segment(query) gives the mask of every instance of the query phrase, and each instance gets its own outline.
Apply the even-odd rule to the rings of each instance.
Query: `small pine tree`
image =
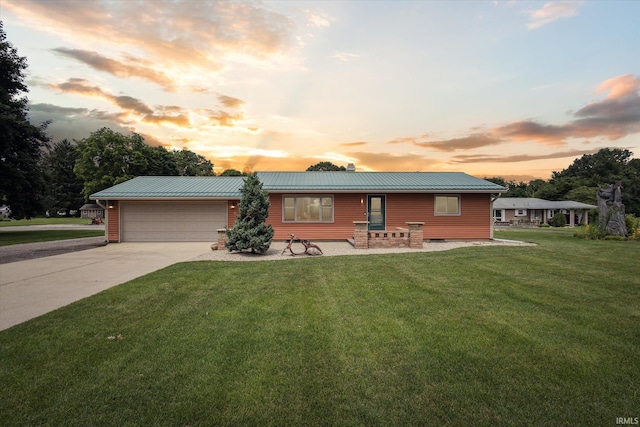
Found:
[[[239,206],[239,212],[232,229],[227,228],[226,233],[228,239],[226,246],[229,251],[242,251],[251,250],[252,253],[264,253],[269,249],[274,233],[273,227],[265,223],[270,205],[267,191],[263,189],[261,182],[256,174],[254,173],[248,175],[241,190],[242,197]]]

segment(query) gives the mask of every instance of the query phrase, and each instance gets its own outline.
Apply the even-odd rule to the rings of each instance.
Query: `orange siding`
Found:
[[[334,221],[330,223],[283,223],[282,202],[282,194],[273,194],[269,194],[271,206],[269,212],[269,217],[266,222],[272,225],[275,231],[274,240],[285,240],[289,238],[288,233],[292,233],[300,238],[314,240],[344,240],[353,236],[354,226],[353,221],[361,221],[366,220],[366,195],[362,194],[333,194],[334,200]]]
[[[108,201],[107,204],[107,242],[120,242],[119,224],[120,226],[120,212],[119,205],[118,201]]]
[[[238,212],[239,201],[235,200],[231,201],[227,201],[227,206],[228,204],[227,211],[227,226],[228,228],[232,228],[236,220],[236,216]]]
[[[411,221],[424,222],[424,239],[489,239],[491,226],[490,194],[461,194],[461,216],[434,216],[434,194],[401,194],[391,193],[386,195],[386,229],[407,228],[406,222]],[[282,223],[282,194],[272,194],[270,196],[271,205],[269,218],[266,222],[275,228],[274,240],[286,240],[290,232],[301,238],[315,240],[342,240],[353,237],[354,226],[353,222],[366,220],[366,212],[367,194],[334,194],[334,223]]]
[[[433,207],[434,197],[430,197],[430,218],[425,222],[424,231],[424,236],[425,240],[430,239],[489,239],[491,235],[492,216],[490,198],[490,194],[461,194],[461,216],[435,216]]]

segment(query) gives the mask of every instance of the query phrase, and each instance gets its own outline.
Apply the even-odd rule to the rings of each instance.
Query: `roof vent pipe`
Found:
[[[356,170],[354,163],[348,163],[346,170],[348,172],[355,172]]]

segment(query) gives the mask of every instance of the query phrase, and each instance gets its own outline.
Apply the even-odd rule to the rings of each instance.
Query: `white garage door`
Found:
[[[217,241],[217,229],[224,228],[227,224],[227,203],[223,201],[194,201],[172,202],[159,201],[147,202],[130,201],[121,203],[121,221],[122,241],[154,242],[183,241],[200,241],[213,242]]]

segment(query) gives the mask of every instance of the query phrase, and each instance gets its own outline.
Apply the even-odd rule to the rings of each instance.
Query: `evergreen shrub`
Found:
[[[549,223],[552,227],[564,227],[567,225],[566,218],[565,214],[561,213],[556,213],[552,218]]]
[[[249,250],[253,253],[265,253],[269,248],[274,235],[274,230],[272,226],[265,223],[268,216],[270,204],[267,191],[263,189],[262,185],[256,173],[251,173],[244,181],[244,186],[240,189],[242,196],[239,206],[239,211],[237,218],[232,228],[226,230],[228,240],[225,245],[229,251],[245,251]]]

